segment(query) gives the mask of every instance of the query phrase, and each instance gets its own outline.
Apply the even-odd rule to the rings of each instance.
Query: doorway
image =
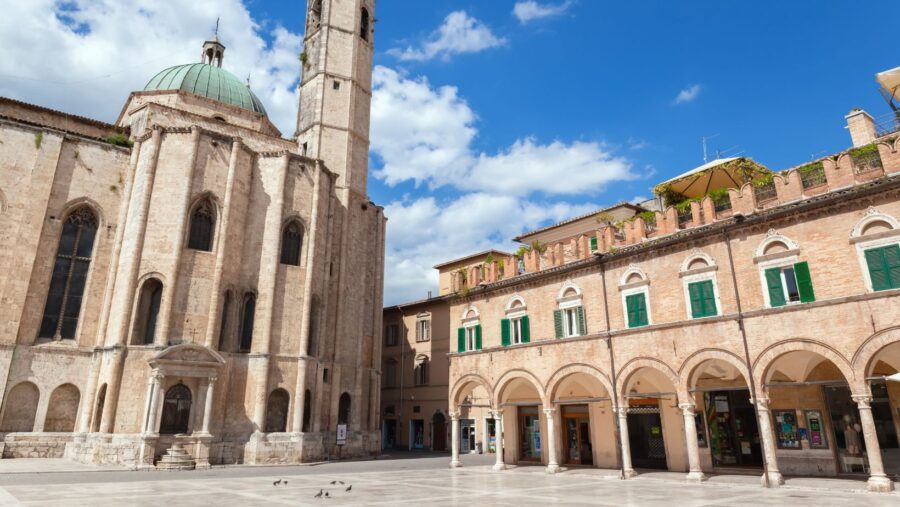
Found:
[[[424,449],[424,420],[420,419],[415,419],[410,422],[411,431],[410,436],[410,449]]]
[[[519,461],[541,462],[541,441],[539,411],[538,406],[519,406],[518,411],[519,447]]]
[[[710,447],[713,467],[762,467],[762,456],[760,436],[754,408],[750,401],[749,389],[704,392],[705,412],[710,441]]]
[[[566,464],[581,465],[593,465],[593,457],[590,433],[590,421],[588,405],[584,404],[577,405],[562,405],[562,412],[565,442],[564,446],[566,454],[564,460]]]
[[[660,412],[657,399],[641,400],[641,406],[630,406],[628,414],[628,422],[629,440],[633,466],[637,468],[667,469],[667,461]]]
[[[391,449],[395,447],[396,443],[396,434],[397,424],[396,420],[390,419],[385,419],[383,423],[384,424],[383,435],[383,449]]]
[[[469,453],[475,450],[476,433],[475,428],[475,421],[471,419],[460,420],[460,436],[461,440],[460,445],[460,453]]]
[[[432,444],[432,450],[437,451],[446,451],[446,420],[443,414],[439,412],[434,414],[432,422],[433,427]]]

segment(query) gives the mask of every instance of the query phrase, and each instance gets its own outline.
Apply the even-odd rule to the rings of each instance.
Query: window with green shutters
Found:
[[[597,251],[598,247],[598,241],[597,236],[592,236],[590,239],[590,248],[591,252],[593,252]]]
[[[649,324],[647,309],[646,294],[643,292],[626,296],[626,303],[628,326],[630,328],[645,326]]]
[[[891,289],[900,288],[900,245],[895,244],[877,248],[865,250],[865,256],[873,291],[879,291]]]
[[[554,311],[554,325],[557,338],[581,336],[586,335],[586,322],[584,308],[582,305],[575,307],[571,307]]]
[[[519,319],[521,326],[521,343],[530,343],[530,323],[528,315],[524,315]]]
[[[478,350],[481,350],[482,346],[482,333],[481,324],[471,326],[467,326],[458,328],[458,353],[466,352]]]
[[[458,330],[458,353],[462,353],[466,351],[466,329],[461,326]]]
[[[501,320],[501,346],[507,346],[525,343],[529,343],[530,339],[529,324],[528,316],[524,315],[520,317],[510,318],[505,318]]]
[[[792,265],[766,269],[765,273],[766,286],[769,298],[770,307],[777,307],[792,303],[815,301],[815,297],[809,269],[807,262],[801,262]]]
[[[692,318],[700,318],[714,316],[718,314],[716,305],[714,289],[712,280],[706,280],[704,281],[691,283],[687,286],[690,300]]]
[[[510,319],[506,318],[501,319],[501,345],[505,347],[511,345],[511,324]]]

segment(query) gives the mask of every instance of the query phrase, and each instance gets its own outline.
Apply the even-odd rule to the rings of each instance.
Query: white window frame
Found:
[[[621,301],[623,312],[625,328],[632,329],[629,324],[628,318],[627,297],[632,295],[643,294],[645,299],[645,303],[647,315],[647,325],[634,328],[635,329],[652,325],[653,323],[650,300],[649,282],[646,283],[648,284],[627,289],[621,289]]]
[[[765,274],[767,270],[776,268],[781,269],[789,267],[793,268],[794,265],[800,262],[799,258],[799,254],[793,251],[788,251],[786,256],[776,259],[764,261],[758,263],[759,273],[758,273],[764,300],[765,308],[772,308],[767,279]],[[784,294],[785,306],[801,304],[801,301],[790,301],[787,291],[787,287],[784,272],[781,271],[782,290]],[[795,283],[796,281],[796,272],[795,274]]]
[[[564,338],[571,338],[581,336],[578,332],[577,311],[578,304],[577,306],[571,306],[559,309],[562,310]]]
[[[509,318],[510,326],[510,343],[513,345],[521,344],[523,337],[522,319],[524,316],[523,312],[522,314],[516,317]]]
[[[480,323],[480,314],[477,308],[473,305],[468,305],[463,311],[461,317],[461,325],[464,329],[465,336],[465,348],[464,352],[476,351],[476,328]],[[471,312],[472,316],[468,316]]]
[[[476,331],[477,321],[473,323],[468,323],[463,326],[465,334],[465,352],[475,351],[477,343]]]
[[[416,342],[423,342],[430,341],[430,317],[419,317],[416,322]]]

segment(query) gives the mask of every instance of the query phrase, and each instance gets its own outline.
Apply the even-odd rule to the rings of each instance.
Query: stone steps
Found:
[[[196,463],[180,444],[173,444],[166,452],[166,454],[156,463],[156,470],[172,471],[195,470]]]

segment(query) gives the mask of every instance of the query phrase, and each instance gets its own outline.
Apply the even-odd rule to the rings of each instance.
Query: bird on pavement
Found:
[[[338,482],[335,480],[334,480],[329,484],[334,485]]]
[[[323,496],[324,490],[320,489],[320,490],[315,496],[314,494],[314,498],[321,498]]]
[[[273,482],[273,486],[277,486],[278,485],[282,482],[280,478],[279,480]]]
[[[344,485],[345,483],[342,481],[338,481],[340,485]]]
[[[286,481],[285,479],[283,482],[283,486],[284,485],[286,486],[288,483],[287,479]]]
[[[349,485],[345,490],[345,492],[350,492],[352,488],[352,485]]]
[[[324,495],[326,498],[330,497],[329,493],[327,490]]]

